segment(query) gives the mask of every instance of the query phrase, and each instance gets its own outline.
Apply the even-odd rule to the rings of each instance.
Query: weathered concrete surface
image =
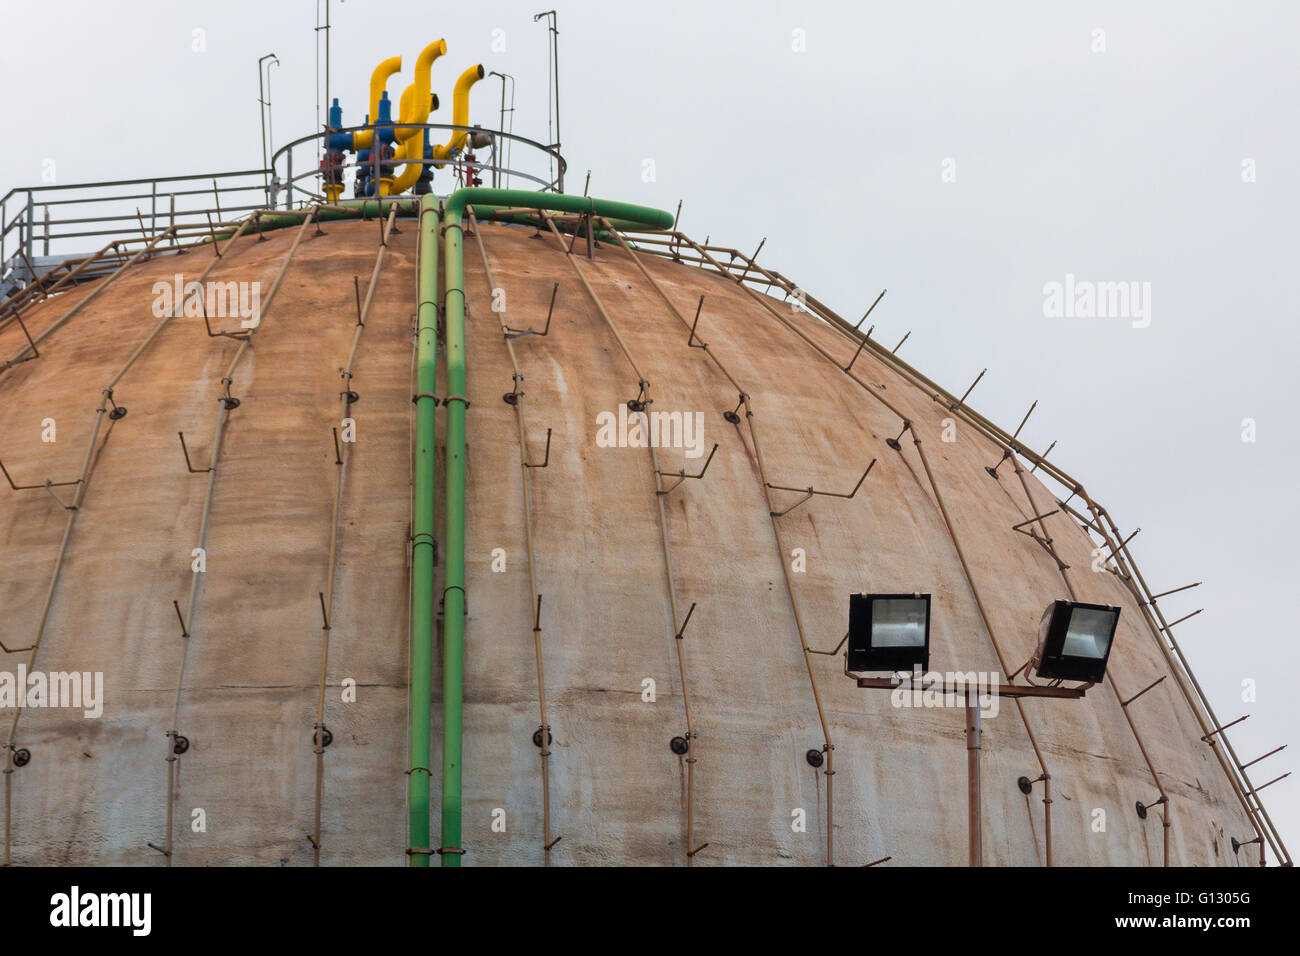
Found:
[[[330,433],[355,320],[352,275],[367,279],[376,253],[376,224],[329,223],[326,237],[305,238],[231,390],[241,401],[222,440],[200,609],[193,621],[177,729],[193,743],[180,762],[175,864],[310,864],[320,620],[336,472]],[[562,283],[549,336],[517,338],[531,454],[538,461],[553,428],[549,467],[530,472],[552,748],[551,792],[556,864],[684,864],[684,766],[667,744],[685,729],[652,468],[645,449],[597,447],[597,417],[637,394],[637,377],[556,245],[520,227],[480,227],[512,327],[542,326],[554,281]],[[165,811],[166,731],[183,642],[171,600],[186,601],[207,476],[187,474],[175,432],[184,431],[196,464],[208,460],[221,377],[238,344],[205,336],[201,319],[176,319],[115,390],[129,412],[102,445],[72,539],[35,669],[104,672],[106,705],[101,720],[52,709],[24,710],[15,740],[34,757],[12,775],[14,862],[159,864]],[[738,396],[618,248],[602,248],[595,262],[579,261],[649,381],[658,411],[704,412],[704,447],[721,446],[704,480],[686,482],[665,499],[679,605],[698,604],[683,642],[695,728],[696,864],[818,864],[825,860],[825,778],[803,755],[823,742],[748,432],[722,420]],[[688,318],[706,293],[700,335],[750,394],[771,483],[847,492],[872,458],[880,459],[855,499],[815,498],[780,520],[787,549],[804,548],[808,570],[792,576],[812,648],[832,649],[844,634],[850,592],[922,590],[933,594],[932,666],[941,671],[998,671],[998,662],[914,447],[889,449],[900,422],[729,281],[645,255],[646,266]],[[357,431],[343,502],[330,660],[322,862],[402,865],[405,845],[412,328],[415,228],[393,237],[355,369]],[[542,862],[537,690],[515,414],[503,400],[512,372],[476,244],[465,242],[469,378],[469,470],[464,861],[466,865]],[[965,864],[966,758],[960,709],[896,709],[886,693],[857,690],[836,656],[813,658],[834,741],[836,863]],[[42,345],[42,357],[0,375],[0,456],[19,484],[76,477],[103,387],[152,329],[153,282],[207,265],[199,253],[140,264]],[[1014,668],[1030,655],[1041,610],[1066,592],[1052,559],[1012,525],[1051,507],[1051,494],[1030,475],[1031,505],[1008,466],[1000,483],[983,472],[1001,453],[959,424],[955,442],[939,441],[945,408],[864,353],[854,369],[915,422],[997,636]],[[1057,864],[1160,864],[1160,810],[1139,821],[1133,806],[1158,794],[1111,688],[1096,687],[1082,701],[1030,701],[1025,705],[1054,779],[1053,848]],[[1172,799],[1171,858],[1176,864],[1238,864],[1226,841],[1252,832],[1171,679],[1134,704],[1141,736]],[[32,642],[67,514],[47,493],[0,489],[0,630],[8,647]],[[1024,797],[1015,779],[1040,772],[1014,704],[984,723],[985,862],[1038,866],[1045,860],[1041,787]],[[1066,517],[1046,522],[1084,600],[1124,605],[1110,674],[1129,696],[1167,670],[1122,583],[1091,571],[1091,542]],[[239,242],[210,278],[270,284],[293,238],[289,229]],[[853,348],[833,330],[792,311],[789,317],[844,364]],[[85,293],[75,292],[34,309],[28,324],[37,333]],[[697,471],[703,461],[661,448],[662,469]],[[21,347],[17,329],[4,330],[0,355]],[[44,418],[57,420],[57,442],[41,442]],[[26,655],[0,654],[0,670],[13,671]],[[356,703],[342,702],[343,680],[357,682]],[[656,702],[642,701],[644,680],[656,682]],[[496,548],[505,549],[506,571],[491,570]],[[806,833],[791,830],[795,811],[806,813]],[[435,700],[435,769],[441,709]]]

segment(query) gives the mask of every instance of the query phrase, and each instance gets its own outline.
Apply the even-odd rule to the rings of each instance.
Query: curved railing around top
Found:
[[[549,146],[516,134],[474,126],[434,123],[386,123],[383,128],[480,133],[485,133],[492,137],[492,144],[485,148],[486,156],[469,163],[465,158],[467,149],[455,158],[408,160],[380,160],[373,150],[367,163],[358,162],[354,153],[340,167],[345,170],[366,166],[377,170],[382,166],[388,176],[409,162],[458,170],[472,166],[477,172],[490,174],[492,186],[504,188],[521,179],[534,191],[562,193],[567,165],[557,146]],[[274,153],[271,162],[272,182],[268,205],[292,208],[297,202],[324,200],[320,161],[325,152],[323,139],[328,134],[358,132],[375,128],[369,124],[312,133],[287,143]],[[524,154],[538,163],[532,169],[507,167],[501,160],[504,145],[526,147]],[[514,151],[512,147],[509,152],[513,163]],[[455,188],[466,184],[458,180]],[[301,149],[310,144],[310,150]]]

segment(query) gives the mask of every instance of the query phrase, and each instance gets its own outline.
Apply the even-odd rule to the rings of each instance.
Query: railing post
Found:
[[[34,196],[32,191],[28,189],[27,196],[27,202],[25,218],[24,243],[24,250],[30,260],[32,255],[34,211]]]
[[[50,213],[49,204],[45,203],[43,206],[44,237],[43,252],[47,258],[50,254]]]
[[[286,209],[293,209],[293,170],[292,149],[290,148],[286,153],[287,174],[286,185]]]
[[[157,179],[151,182],[151,233],[157,234]]]

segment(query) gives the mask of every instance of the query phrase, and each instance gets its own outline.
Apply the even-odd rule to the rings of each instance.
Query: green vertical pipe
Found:
[[[446,528],[444,542],[447,559],[443,597],[444,617],[443,675],[443,749],[441,821],[443,847],[453,851],[442,854],[443,867],[459,867],[462,806],[463,657],[465,497],[466,373],[464,342],[464,309],[462,232],[459,214],[453,220],[443,213],[446,290],[444,294],[447,390],[444,401],[446,421],[445,496]]]
[[[662,210],[592,198],[516,190],[469,188],[456,191],[445,203],[443,217],[446,294],[444,300],[447,369],[445,503],[446,507],[443,676],[444,698],[442,813],[442,866],[460,867],[462,822],[462,784],[463,678],[465,588],[465,462],[466,422],[465,306],[463,286],[462,219],[466,205],[518,207],[566,212],[591,213],[651,228],[671,228],[674,216]],[[421,247],[421,277],[423,281],[426,256],[437,251],[436,238]],[[417,468],[417,484],[423,473]]]
[[[430,744],[433,626],[434,495],[436,383],[437,333],[438,207],[436,197],[426,193],[420,202],[416,374],[416,446],[412,532],[410,727],[408,787],[409,823],[409,864],[414,867],[429,867],[430,835]]]

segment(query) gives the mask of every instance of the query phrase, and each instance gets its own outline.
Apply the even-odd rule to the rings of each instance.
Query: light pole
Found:
[[[1120,611],[1118,607],[1058,601],[1048,606],[1041,619],[1036,652],[1007,682],[987,680],[982,688],[956,676],[951,684],[942,676],[928,681],[923,673],[929,662],[930,598],[929,594],[851,594],[848,645],[844,653],[846,675],[856,680],[857,687],[895,691],[904,686],[899,670],[911,670],[911,691],[964,697],[968,796],[968,865],[982,866],[981,750],[982,734],[979,700],[981,694],[1011,699],[1034,698],[1081,699],[1090,687],[1103,680]],[[1010,684],[1017,674],[1030,668],[1050,684]],[[891,677],[862,677],[852,671],[891,671]],[[1078,680],[1086,682],[1076,687],[1060,686],[1061,680]],[[1023,778],[1018,783],[1026,794],[1033,781]]]

